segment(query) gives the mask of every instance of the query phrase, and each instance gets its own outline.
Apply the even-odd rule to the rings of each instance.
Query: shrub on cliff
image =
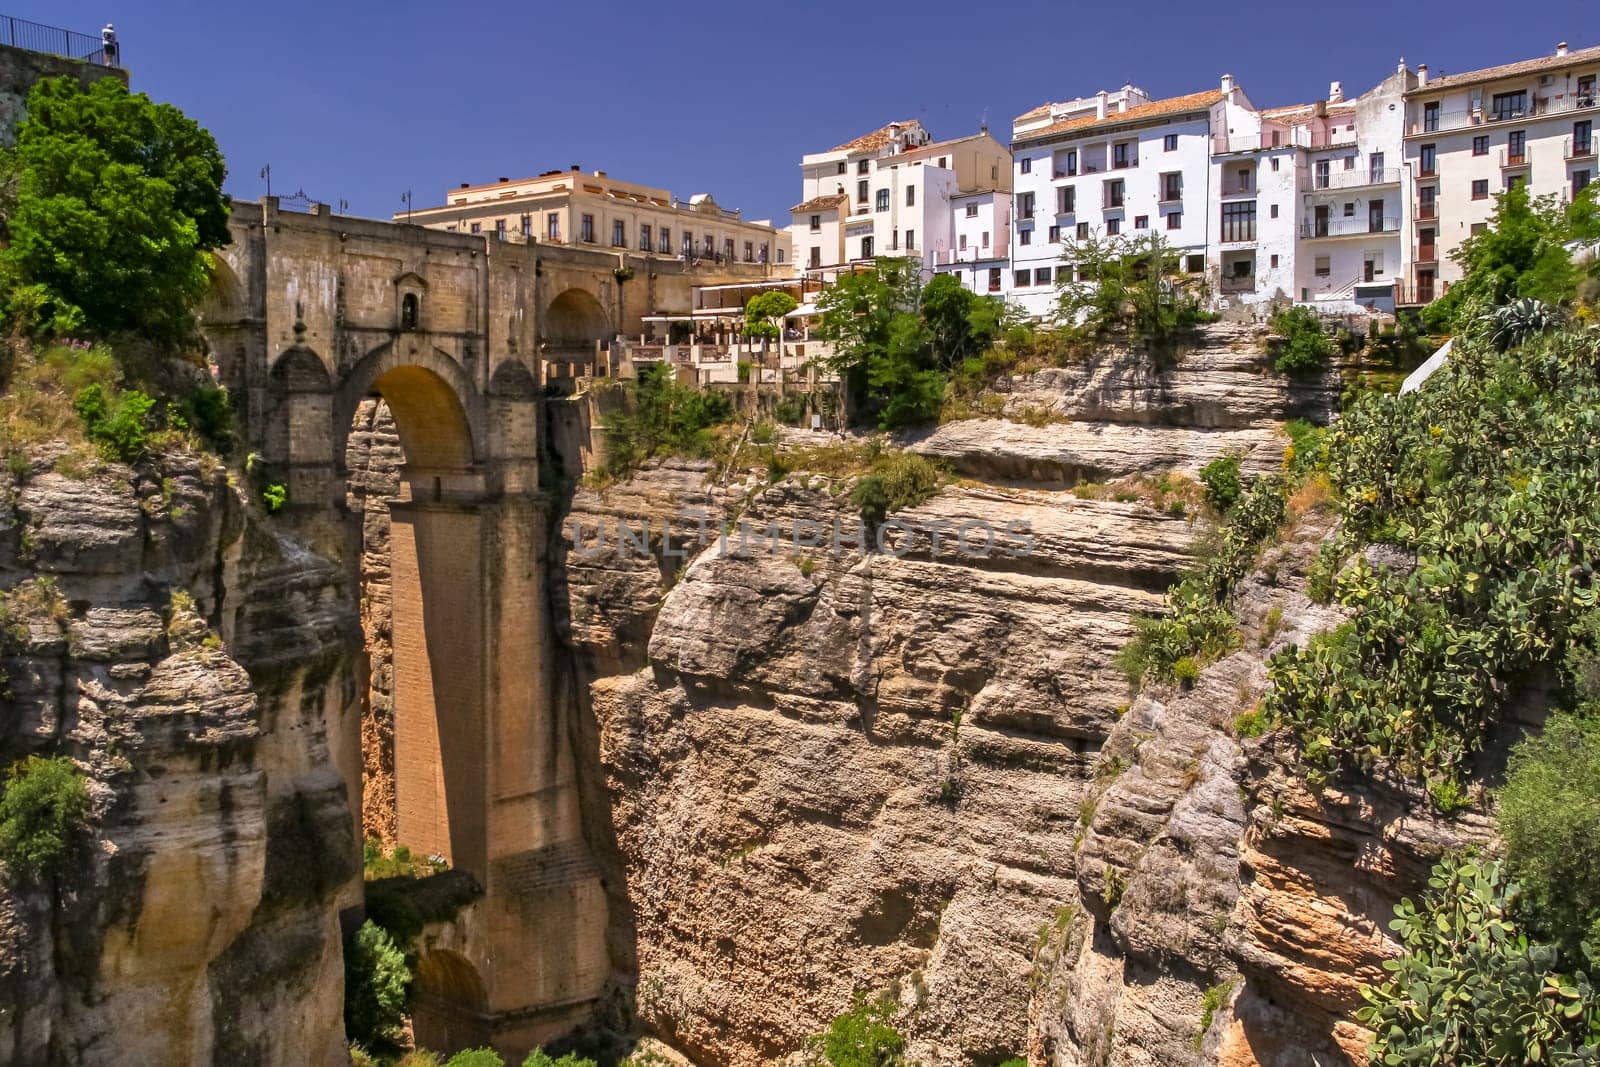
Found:
[[[445,1063],[445,1067],[504,1067],[504,1061],[494,1050],[487,1048],[475,1048],[461,1051],[455,1054]]]
[[[827,1063],[835,1067],[895,1067],[903,1062],[905,1039],[893,1025],[894,1004],[886,997],[870,1000],[858,994],[851,1010],[836,1017],[825,1032],[812,1042],[821,1049]]]
[[[712,453],[716,441],[711,429],[733,418],[732,402],[722,393],[699,390],[676,383],[671,366],[659,364],[643,368],[633,386],[633,411],[615,411],[602,419],[607,433],[606,475],[623,477],[654,456],[674,454],[703,457]]]
[[[391,1042],[399,1036],[404,1014],[407,990],[411,977],[403,955],[385,930],[368,920],[345,942],[345,1021],[347,1038],[370,1047],[375,1043]]]
[[[1278,373],[1294,376],[1306,376],[1320,373],[1326,369],[1334,351],[1334,345],[1324,330],[1318,314],[1307,307],[1294,306],[1275,314],[1270,321],[1270,328],[1284,339],[1282,347],[1274,363],[1274,368]]]
[[[12,765],[7,774],[4,792],[0,794],[0,856],[14,876],[30,881],[60,874],[81,842],[87,823],[89,800],[85,780],[69,757],[61,756],[49,758],[30,756]]]
[[[1237,456],[1218,457],[1206,465],[1200,472],[1200,479],[1205,488],[1207,502],[1219,513],[1226,513],[1238,501],[1243,489],[1240,477],[1241,462]]]
[[[558,1058],[552,1057],[541,1049],[535,1049],[522,1061],[522,1067],[596,1067],[596,1063],[593,1059],[579,1057],[576,1053],[566,1053]]]
[[[0,254],[0,273],[8,325],[34,332],[86,331],[102,335],[126,333],[165,343],[182,343],[193,333],[193,310],[209,285],[207,251],[228,243],[227,208],[221,189],[226,169],[213,137],[176,108],[130,92],[117,78],[101,78],[84,88],[74,77],[39,81],[29,94],[26,120],[19,126],[10,164],[17,176],[13,201],[5,206],[8,242]]]
[[[884,453],[874,460],[871,472],[859,479],[851,494],[851,502],[869,522],[881,523],[888,514],[923,503],[937,493],[943,482],[944,470],[935,463],[918,454],[897,451]]]

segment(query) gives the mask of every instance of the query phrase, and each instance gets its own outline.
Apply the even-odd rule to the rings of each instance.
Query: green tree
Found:
[[[364,1045],[392,1041],[400,1035],[410,977],[403,954],[386,931],[368,919],[346,940],[344,957],[345,971],[345,1021],[347,1037]]]
[[[100,334],[127,332],[170,344],[184,340],[192,333],[194,308],[207,289],[208,251],[228,243],[227,204],[220,192],[226,169],[213,137],[176,108],[130,92],[117,78],[102,78],[85,89],[74,79],[64,77],[41,81],[32,89],[11,162],[17,176],[15,199],[7,212],[8,243],[0,253],[0,280],[7,292],[7,316],[27,328],[84,328]]]
[[[1383,964],[1392,977],[1379,987],[1363,990],[1368,1005],[1357,1013],[1359,1020],[1375,1032],[1370,1058],[1375,1065],[1419,1065],[1457,1064],[1481,1067],[1593,1063],[1600,1054],[1600,1000],[1583,974],[1562,972],[1557,948],[1531,940],[1517,919],[1517,892],[1496,860],[1445,859],[1435,869],[1420,905],[1403,899],[1390,926],[1400,935],[1405,953]]]
[[[1308,307],[1294,306],[1273,315],[1270,321],[1271,329],[1283,338],[1282,347],[1274,363],[1274,369],[1279,373],[1295,376],[1319,374],[1325,370],[1334,353],[1334,345],[1328,336],[1317,313]]]
[[[920,296],[920,313],[927,327],[935,361],[941,370],[948,370],[969,358],[977,356],[991,346],[1000,334],[1004,315],[1004,303],[991,297],[980,296],[962,286],[956,275],[945,273],[936,276],[923,287]]]
[[[90,806],[86,784],[70,757],[61,756],[50,758],[30,756],[12,765],[7,774],[5,788],[0,797],[0,857],[14,875],[29,880],[60,875],[83,835]]]
[[[760,293],[751,298],[745,306],[745,333],[749,336],[761,337],[763,341],[763,355],[767,352],[770,340],[781,336],[781,321],[799,306],[796,300],[786,292],[775,290]]]
[[[644,461],[658,454],[708,455],[714,443],[711,428],[732,418],[732,403],[724,394],[698,390],[678,384],[673,376],[673,368],[665,363],[642,368],[633,389],[633,411],[616,411],[604,417],[603,423],[608,433],[608,453],[606,468],[612,475],[620,476],[636,468]]]
[[[1121,333],[1143,342],[1158,360],[1170,359],[1176,346],[1191,336],[1197,326],[1211,318],[1204,305],[1205,295],[1202,284],[1180,273],[1178,256],[1158,233],[1140,237],[1091,237],[1075,244],[1065,256],[1071,266],[1058,271],[1058,318],[1086,340],[1096,342]]]
[[[892,1024],[893,1004],[886,997],[870,1001],[858,995],[851,1010],[836,1017],[819,1040],[828,1063],[835,1067],[895,1067],[903,1062],[904,1038]]]

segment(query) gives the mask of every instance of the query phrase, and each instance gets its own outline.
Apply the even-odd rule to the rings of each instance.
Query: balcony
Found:
[[[1528,107],[1495,111],[1492,107],[1436,113],[1431,116],[1425,114],[1407,122],[1406,137],[1422,136],[1479,126],[1486,126],[1509,122],[1524,121],[1531,118],[1596,109],[1597,99],[1595,94],[1566,93],[1553,97],[1532,97]]]
[[[1256,280],[1254,274],[1246,275],[1226,275],[1221,279],[1220,288],[1223,293],[1253,292],[1256,287]]]
[[[1059,180],[1074,177],[1078,174],[1076,167],[1071,168],[1058,168],[1053,171],[1053,180]]]
[[[1508,147],[1502,147],[1499,151],[1499,165],[1501,170],[1511,170],[1529,167],[1529,158],[1525,145],[1521,150],[1514,152]]]
[[[1109,194],[1103,197],[1102,206],[1103,211],[1122,211],[1125,207],[1125,197],[1121,195],[1113,196]]]
[[[1258,188],[1254,180],[1246,181],[1224,177],[1220,187],[1220,196],[1224,198],[1250,196],[1256,195]]]
[[[1398,233],[1400,229],[1400,218],[1387,216],[1382,218],[1331,218],[1303,221],[1300,228],[1300,237],[1308,239],[1335,238]]]
[[[1575,144],[1573,138],[1569,136],[1564,142],[1564,158],[1568,161],[1576,161],[1586,159],[1592,159],[1596,157],[1596,143],[1592,134],[1590,137],[1580,140]]]
[[[1437,201],[1426,203],[1417,202],[1413,207],[1413,219],[1419,222],[1436,220],[1438,216]]]
[[[1399,184],[1403,178],[1401,168],[1359,169],[1332,171],[1324,175],[1314,175],[1300,183],[1301,192],[1309,194],[1326,191],[1330,192],[1395,184]]]

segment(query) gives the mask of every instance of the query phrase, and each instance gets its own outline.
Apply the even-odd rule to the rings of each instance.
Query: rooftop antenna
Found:
[[[271,197],[271,168],[270,163],[263,166],[260,172],[260,177],[266,181],[266,195]]]
[[[987,133],[988,129],[987,118],[989,108],[985,106],[980,119],[980,132]]]
[[[405,204],[406,210],[407,222],[411,223],[412,205],[413,195],[411,190],[408,189],[401,197],[401,201]]]

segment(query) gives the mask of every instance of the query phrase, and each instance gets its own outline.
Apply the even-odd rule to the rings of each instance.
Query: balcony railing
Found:
[[[1125,206],[1125,197],[1122,195],[1113,196],[1108,193],[1103,199],[1103,210],[1122,210]]]
[[[1596,142],[1592,135],[1574,143],[1574,139],[1570,136],[1564,140],[1564,158],[1569,161],[1596,157]]]
[[[1438,216],[1437,202],[1425,203],[1417,202],[1413,207],[1413,216],[1415,220],[1420,221],[1436,220]]]
[[[1342,190],[1379,185],[1398,184],[1402,179],[1401,168],[1358,168],[1347,170],[1331,171],[1324,175],[1313,174],[1310,178],[1302,180],[1300,187],[1302,192],[1313,192]]]
[[[1332,238],[1361,235],[1397,233],[1400,228],[1400,218],[1387,216],[1380,219],[1370,217],[1364,218],[1339,218],[1317,219],[1302,222],[1300,233],[1301,238]]]
[[[27,50],[55,55],[103,66],[119,66],[119,45],[104,39],[8,16],[0,16],[0,44]]]
[[[1533,97],[1525,108],[1495,110],[1491,107],[1435,113],[1431,116],[1425,113],[1407,123],[1407,136],[1420,136],[1472,127],[1519,121],[1547,115],[1582,111],[1595,108],[1597,103],[1596,94],[1571,93],[1555,97]]]
[[[1245,182],[1225,180],[1221,183],[1220,192],[1221,197],[1245,196],[1254,195],[1257,191],[1257,186],[1253,181]]]
[[[1417,244],[1414,262],[1421,264],[1433,264],[1438,262],[1438,246],[1436,242],[1427,244]]]
[[[1500,148],[1499,155],[1499,165],[1501,169],[1515,169],[1525,167],[1529,165],[1528,153],[1525,145],[1521,150],[1514,152],[1508,146]]]
[[[1255,290],[1256,280],[1254,274],[1240,276],[1236,275],[1226,275],[1221,279],[1220,286],[1222,292],[1227,293],[1247,292]]]
[[[1058,168],[1053,171],[1053,178],[1058,180],[1077,176],[1077,168]]]

